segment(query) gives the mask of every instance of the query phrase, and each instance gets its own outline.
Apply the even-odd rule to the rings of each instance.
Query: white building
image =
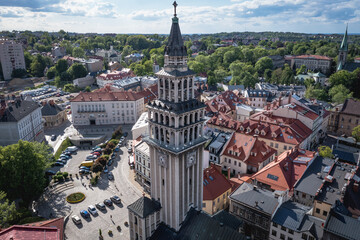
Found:
[[[270,92],[262,90],[252,89],[248,89],[250,90],[245,90],[243,93],[244,97],[247,98],[248,104],[252,107],[259,108],[263,108],[266,106],[267,102],[267,100],[270,96]]]
[[[21,44],[16,43],[12,41],[4,40],[0,39],[0,61],[1,63],[4,80],[8,80],[12,79],[12,74],[15,69],[24,69],[26,70],[23,48]]]
[[[74,125],[96,125],[119,124],[134,124],[140,116],[145,111],[145,103],[150,99],[156,97],[150,89],[139,92],[118,91],[112,91],[108,86],[107,88],[103,88],[93,92],[82,92],[73,99],[71,100],[72,118]]]
[[[41,108],[36,102],[17,99],[6,103],[4,99],[1,100],[0,121],[0,145],[4,146],[16,143],[20,140],[29,141],[35,141],[42,142],[44,139],[44,135],[42,119]]]
[[[115,61],[120,62],[121,60],[121,54],[117,52],[117,51],[113,49],[113,45],[112,47],[111,45],[109,50],[106,50],[102,49],[96,52],[95,55],[98,56],[102,57],[108,61],[108,62]]]
[[[244,104],[237,104],[236,107],[236,120],[241,122],[246,120],[250,118],[251,115],[255,113],[255,109],[254,108]]]
[[[131,69],[127,68],[124,68],[119,71],[110,71],[101,74],[96,77],[96,82],[99,87],[103,87],[108,84],[113,84],[116,80],[120,80],[135,76]]]
[[[151,189],[150,167],[150,153],[149,146],[146,142],[142,141],[142,142],[135,146],[135,169],[136,175],[135,180],[143,187],[146,192],[150,193]]]
[[[148,114],[149,113],[146,112],[142,113],[138,120],[134,125],[131,130],[132,131],[132,135],[133,139],[134,140],[141,136],[142,135],[144,136],[149,134],[148,129]]]

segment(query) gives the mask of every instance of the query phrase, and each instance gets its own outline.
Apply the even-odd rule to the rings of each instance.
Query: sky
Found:
[[[343,33],[347,22],[349,26],[349,33],[360,33],[360,0],[178,0],[177,11],[182,34],[255,31],[253,32],[271,31],[313,33]],[[68,32],[91,33],[142,33],[147,34],[151,33],[168,34],[170,30],[171,20],[173,13],[172,0],[0,0],[0,30],[58,31],[62,29]]]

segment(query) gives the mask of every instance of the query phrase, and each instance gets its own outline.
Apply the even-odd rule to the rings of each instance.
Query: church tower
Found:
[[[161,212],[160,217],[163,222],[170,227],[178,231],[188,211],[192,207],[201,211],[202,206],[203,186],[203,176],[202,172],[203,158],[203,147],[206,140],[203,133],[204,115],[204,111],[205,105],[195,98],[194,87],[194,72],[189,69],[187,63],[187,50],[184,45],[176,12],[177,4],[175,0],[174,5],[174,15],[169,38],[164,53],[164,68],[156,73],[158,80],[158,99],[148,104],[149,124],[149,136],[144,139],[150,147],[151,188],[151,198],[161,203]]]
[[[338,64],[337,71],[342,70],[346,62],[348,50],[348,38],[347,34],[348,26],[346,26],[346,30],[344,35],[343,38],[341,45],[339,49]]]

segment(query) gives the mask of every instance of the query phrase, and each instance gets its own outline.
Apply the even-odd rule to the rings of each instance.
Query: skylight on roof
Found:
[[[277,176],[271,175],[273,174],[269,174],[268,173],[267,178],[271,179],[275,181],[279,181],[278,180],[279,177]]]
[[[209,176],[209,178],[212,182],[214,180],[212,176]]]

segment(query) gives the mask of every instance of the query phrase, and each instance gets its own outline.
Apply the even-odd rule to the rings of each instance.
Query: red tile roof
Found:
[[[108,73],[103,73],[97,76],[97,77],[102,79],[105,80],[118,80],[129,77],[135,77],[135,74],[130,69],[126,68],[125,68],[120,71],[115,71]]]
[[[288,190],[292,191],[295,184],[302,176],[311,160],[314,158],[315,152],[299,149],[293,149],[284,152],[280,155],[272,162],[271,162],[251,177],[252,180],[263,183],[270,186],[271,190],[277,190],[281,191]]]
[[[305,139],[311,135],[312,131],[307,127],[300,121],[296,119],[292,119],[280,117],[273,117],[260,118],[261,113],[253,115],[256,120],[246,120],[242,122],[236,121],[229,118],[221,114],[217,116],[212,117],[208,122],[209,125],[213,125],[225,128],[242,133],[248,135],[257,135],[261,138],[272,140],[289,144],[296,145],[302,143]]]
[[[264,141],[260,140],[256,137],[246,135],[241,133],[235,132],[232,136],[223,152],[223,155],[235,158],[247,164],[258,168],[260,164],[276,153],[276,150],[267,145]]]
[[[139,92],[127,91],[113,90],[108,86],[105,87],[92,92],[82,92],[78,94],[75,98],[70,101],[72,102],[89,102],[94,101],[92,102],[107,101],[135,101],[144,98],[144,102],[147,103],[152,100],[156,98],[157,91],[157,87],[156,85],[149,88]]]
[[[221,172],[221,168],[220,166],[220,170],[215,166],[217,165],[211,165],[211,166],[203,171],[203,200],[213,200],[220,196],[224,193],[230,189],[231,189],[232,185],[229,181]]]
[[[27,226],[17,225],[13,225],[13,226],[4,230],[0,232],[0,239],[9,240],[9,239],[18,240],[40,240],[38,239],[45,240],[61,240],[63,239],[59,229],[52,227],[37,227]]]
[[[293,57],[295,59],[310,59],[325,60],[333,60],[330,57],[317,55],[302,55]]]
[[[227,113],[236,109],[236,104],[244,101],[244,99],[240,99],[236,94],[231,91],[226,91],[221,94],[217,96],[213,99],[206,102],[205,103],[207,106],[205,110],[208,112],[214,112],[212,113],[220,112]]]
[[[60,239],[63,239],[64,227],[64,218],[55,218],[57,219],[52,219],[44,221],[36,222],[34,223],[24,224],[25,226],[42,227],[54,227],[60,230]]]

